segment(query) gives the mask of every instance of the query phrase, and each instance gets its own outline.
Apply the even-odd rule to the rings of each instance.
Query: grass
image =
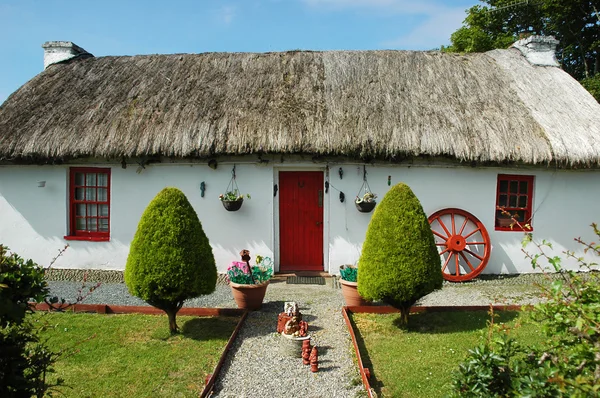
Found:
[[[177,320],[182,334],[170,336],[166,316],[128,314],[110,315],[75,313],[37,313],[36,318],[41,327],[46,324],[47,329],[42,335],[53,350],[63,352],[54,366],[56,373],[51,375],[50,380],[54,380],[58,377],[65,379],[65,386],[60,387],[57,396],[76,397],[197,397],[204,387],[206,376],[214,370],[222,352],[238,321],[239,317],[201,317],[179,316]]]
[[[484,311],[464,312],[446,312],[411,314],[408,328],[404,330],[398,328],[398,314],[368,314],[354,313],[352,317],[364,365],[371,370],[371,385],[381,397],[441,397],[449,393],[452,376],[466,355],[469,349],[474,347],[487,330],[487,322],[490,316]],[[498,312],[496,322],[521,325],[514,332],[524,344],[534,343],[540,336],[535,326],[521,321],[526,315],[516,312]]]

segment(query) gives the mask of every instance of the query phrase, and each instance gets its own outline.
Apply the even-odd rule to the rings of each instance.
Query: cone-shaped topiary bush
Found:
[[[177,333],[176,315],[186,299],[212,293],[216,287],[217,273],[213,252],[196,213],[184,194],[177,188],[165,188],[152,200],[144,212],[131,245],[124,275],[125,282],[131,294],[166,312],[169,319],[169,326],[171,333]]]
[[[359,262],[358,273],[358,289],[361,296],[368,300],[380,300],[400,310],[402,324],[406,325],[410,308],[418,299],[441,287],[443,281],[440,258],[427,217],[418,199],[406,184],[401,183],[392,187],[376,208],[368,227]]]

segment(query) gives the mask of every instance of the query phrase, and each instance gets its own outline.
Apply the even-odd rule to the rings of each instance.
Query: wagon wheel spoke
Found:
[[[446,259],[443,265],[442,269],[442,273],[444,272],[453,254],[454,253],[450,253],[448,257]]]
[[[475,234],[476,232],[480,231],[480,228],[478,228],[474,230],[467,235],[463,237],[466,238],[464,239],[468,239],[471,236]]]
[[[445,236],[438,232],[434,230],[432,230],[433,234],[445,240],[447,240],[449,236]]]
[[[457,277],[460,276],[460,268],[458,255],[455,255],[455,261],[456,271],[456,275]]]
[[[491,252],[491,244],[486,228],[477,217],[463,210],[455,208],[441,209],[428,217],[429,222],[436,240],[435,245],[440,248],[439,253],[442,259],[442,272],[445,279],[450,281],[459,282],[470,280],[478,276],[488,263]],[[449,270],[450,263],[455,266],[457,270]],[[435,225],[437,231],[432,229],[436,219],[439,226]],[[470,242],[466,241],[471,238]]]
[[[461,227],[460,231],[457,233],[460,235],[462,235],[465,228],[467,224],[469,219],[465,217],[465,218]]]
[[[444,230],[446,232],[447,236],[446,238],[451,236],[451,234],[441,219],[442,218],[438,218],[437,220],[438,222]]]
[[[465,249],[464,251],[470,254],[480,260],[483,261],[483,257],[482,257],[468,249]]]
[[[471,272],[475,271],[475,269],[464,254],[461,251],[460,254],[464,260],[471,270]]]

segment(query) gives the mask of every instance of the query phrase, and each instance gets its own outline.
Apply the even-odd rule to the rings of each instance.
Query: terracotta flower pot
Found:
[[[250,310],[258,310],[262,307],[262,303],[268,286],[270,281],[267,281],[260,284],[239,284],[232,282],[229,283],[233,294],[234,299],[239,308]]]
[[[357,288],[357,282],[352,282],[340,279],[341,286],[343,295],[347,306],[361,306],[370,305],[370,303],[362,298],[359,294]]]

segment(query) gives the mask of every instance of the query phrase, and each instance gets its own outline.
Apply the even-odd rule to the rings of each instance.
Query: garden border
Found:
[[[369,398],[374,398],[375,396],[369,382],[371,375],[370,369],[364,366],[356,338],[355,332],[349,317],[349,313],[362,313],[387,314],[399,312],[399,310],[390,306],[378,306],[342,306],[342,313],[350,334],[356,355],[360,373],[363,384],[368,394]],[[475,311],[488,310],[492,308],[496,311],[519,311],[524,307],[521,305],[489,305],[485,306],[412,306],[409,313],[438,312],[469,311]]]
[[[211,393],[217,377],[221,370],[227,355],[231,349],[248,315],[248,311],[243,309],[233,308],[206,308],[202,307],[194,308],[186,307],[179,310],[178,315],[191,316],[241,316],[221,354],[219,360],[212,373],[207,376],[203,390],[200,394],[200,398],[208,397]],[[67,309],[74,312],[83,312],[103,314],[120,314],[133,313],[149,315],[159,315],[164,314],[164,311],[148,306],[120,306],[101,304],[76,304],[72,305],[65,304],[61,305],[57,305],[56,309]],[[48,311],[53,310],[47,303],[33,304],[36,311]]]

